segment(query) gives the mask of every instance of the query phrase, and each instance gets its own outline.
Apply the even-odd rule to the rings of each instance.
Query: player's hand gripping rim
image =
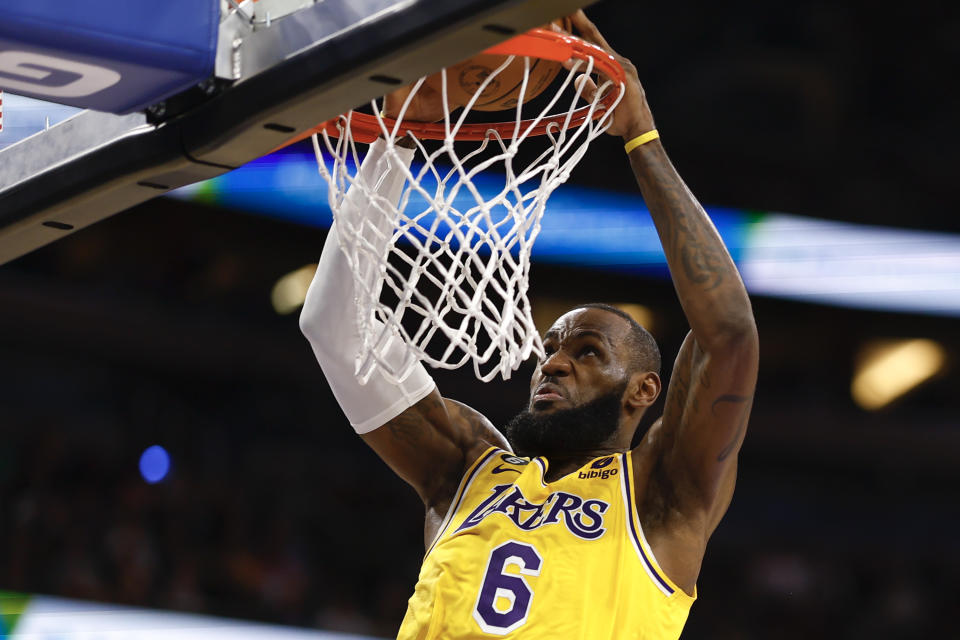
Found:
[[[612,55],[623,68],[626,78],[624,95],[614,112],[611,125],[607,130],[608,134],[621,136],[626,140],[630,140],[655,128],[654,120],[635,66],[630,60],[614,51],[593,22],[588,19],[582,9],[570,15],[576,34],[584,40],[603,49]],[[592,101],[598,89],[596,81],[587,74],[581,74],[575,82],[584,83],[583,94],[586,100]],[[571,59],[563,65],[569,70],[576,61]]]

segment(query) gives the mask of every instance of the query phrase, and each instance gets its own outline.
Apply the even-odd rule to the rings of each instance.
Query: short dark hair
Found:
[[[631,373],[639,371],[652,371],[661,375],[661,356],[657,343],[651,334],[631,316],[624,311],[612,305],[604,303],[586,303],[578,305],[571,310],[594,308],[607,311],[627,320],[630,326],[630,330],[627,339],[631,352]]]

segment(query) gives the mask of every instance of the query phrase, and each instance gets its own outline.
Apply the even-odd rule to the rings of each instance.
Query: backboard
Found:
[[[42,126],[24,123],[25,103],[4,91],[4,130],[9,144],[0,148],[0,265],[66,235],[175,188],[220,175],[270,152],[293,136],[388,91],[483,50],[514,35],[589,4],[589,0],[271,0],[237,2],[222,0],[223,11],[216,43],[215,73],[195,86],[141,110],[123,115],[52,105],[31,105],[35,113],[50,111],[51,117],[42,114]],[[36,133],[11,144],[18,127],[22,133],[36,129]],[[0,90],[12,78],[0,65]]]

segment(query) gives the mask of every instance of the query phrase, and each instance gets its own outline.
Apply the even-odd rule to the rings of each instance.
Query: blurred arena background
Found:
[[[831,301],[753,293],[761,340],[761,375],[734,503],[711,542],[685,639],[952,637],[960,589],[958,488],[960,481],[960,331],[960,291],[957,69],[960,58],[960,16],[955,6],[919,0],[892,12],[821,2],[758,9],[754,4],[632,3],[604,0],[588,11],[611,43],[637,64],[667,147],[687,182],[707,207],[735,209],[749,221],[771,220],[767,211],[930,234],[883,237],[889,247],[928,246],[950,288],[938,285],[936,313],[894,308],[903,291],[886,257],[867,257],[866,273],[891,283],[888,291],[875,285],[871,305],[853,304],[862,280],[847,279]],[[352,434],[295,322],[297,270],[316,261],[325,236],[322,226],[297,222],[272,183],[252,184],[232,192],[215,184],[156,199],[0,267],[0,589],[386,637],[396,634],[423,553],[421,505],[415,496]],[[687,329],[671,287],[656,268],[622,270],[573,252],[534,263],[533,306],[546,317],[584,300],[628,304],[647,319],[669,361]],[[434,372],[441,389],[503,423],[526,402],[528,367],[508,381],[479,385],[470,372]],[[572,185],[632,197],[636,188],[618,140],[602,139],[573,177]],[[886,398],[854,394],[854,379],[886,354],[892,363],[880,379],[905,378],[926,363],[914,387]],[[155,444],[169,454],[169,467],[149,464],[140,457]],[[829,281],[805,275],[808,292]]]

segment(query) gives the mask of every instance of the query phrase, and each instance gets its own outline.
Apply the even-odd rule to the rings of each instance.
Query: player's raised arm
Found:
[[[616,111],[609,133],[623,137],[636,178],[661,240],[676,290],[691,330],[679,353],[667,393],[663,422],[647,435],[661,459],[683,515],[701,523],[706,537],[712,532],[729,503],[732,494],[737,454],[742,443],[752,402],[758,367],[758,336],[749,298],[733,261],[706,212],[681,179],[661,145],[636,69],[629,61],[617,56],[627,73],[626,95]],[[574,19],[575,25],[585,38],[614,53],[597,29],[581,12]]]
[[[354,376],[355,358],[362,346],[357,321],[355,274],[339,246],[338,228],[335,222],[328,234],[316,274],[308,292],[300,318],[300,328],[308,339],[339,404],[354,428],[388,465],[417,490],[427,507],[443,511],[465,468],[490,445],[508,447],[505,440],[483,416],[464,405],[442,398],[426,369],[420,363],[401,385],[392,384],[377,370],[364,386]],[[396,204],[404,186],[404,173],[391,154],[384,154],[385,141],[381,139],[370,146],[360,170],[373,178],[362,182],[378,186],[368,191],[355,182],[347,194],[340,216],[362,216],[381,199]],[[404,361],[405,349],[398,335],[386,359],[398,364]],[[367,238],[370,243],[385,243],[393,229],[370,229]],[[409,165],[414,153],[412,149],[400,149],[396,157]],[[369,278],[375,277],[371,268]]]

